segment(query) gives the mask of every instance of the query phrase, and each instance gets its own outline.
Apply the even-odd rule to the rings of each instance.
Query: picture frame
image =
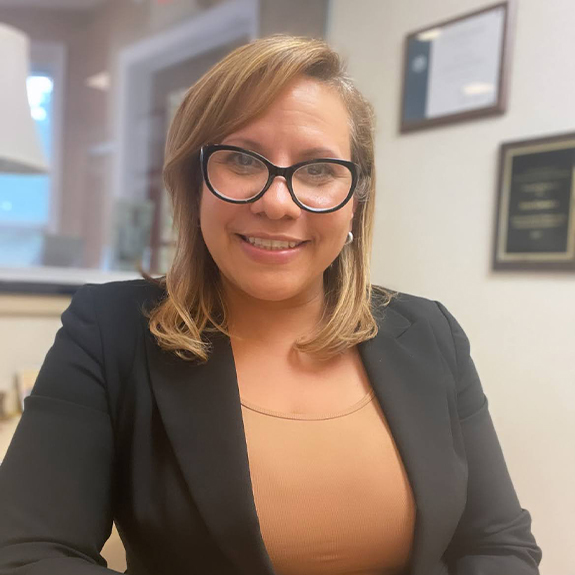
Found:
[[[556,271],[575,271],[575,132],[547,137],[503,143],[500,149],[494,244],[492,266],[494,270]]]
[[[507,105],[513,22],[515,13],[515,1],[507,0],[467,14],[425,27],[407,35],[405,40],[399,133],[406,133],[448,124],[505,113]]]

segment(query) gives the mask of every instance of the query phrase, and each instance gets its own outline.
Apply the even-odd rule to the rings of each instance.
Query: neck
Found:
[[[232,339],[238,338],[247,343],[259,346],[285,346],[290,347],[296,339],[311,332],[316,326],[320,319],[323,310],[324,300],[323,283],[285,300],[275,301],[259,299],[252,296],[224,280],[224,292],[229,314],[228,326]]]

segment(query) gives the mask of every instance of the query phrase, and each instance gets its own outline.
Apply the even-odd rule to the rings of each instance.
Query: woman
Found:
[[[440,303],[371,286],[369,270],[375,187],[372,109],[345,76],[338,56],[321,41],[281,36],[260,40],[235,50],[190,89],[176,115],[168,137],[165,180],[173,201],[178,240],[174,262],[166,278],[85,286],[76,293],[44,363],[0,474],[0,573],[4,575],[93,575],[109,572],[99,553],[115,521],[127,551],[128,572],[134,575],[286,574],[536,575],[541,554],[531,534],[529,514],[520,507],[508,474],[462,328]]]

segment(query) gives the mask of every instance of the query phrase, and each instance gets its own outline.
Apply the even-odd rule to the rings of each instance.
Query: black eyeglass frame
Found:
[[[237,146],[217,144],[211,144],[200,147],[200,163],[203,178],[208,188],[215,196],[224,201],[236,204],[246,204],[255,202],[262,197],[269,188],[277,176],[284,177],[290,194],[294,203],[304,210],[315,213],[329,213],[341,209],[352,197],[358,182],[358,167],[354,162],[333,158],[318,158],[297,163],[287,167],[276,166],[263,156],[255,152]],[[223,195],[214,188],[209,180],[208,173],[208,162],[210,157],[214,152],[223,150],[234,151],[246,154],[262,162],[267,167],[269,175],[266,183],[261,191],[251,198],[244,200],[233,199]],[[326,209],[312,208],[301,203],[293,191],[292,182],[292,176],[299,168],[316,163],[335,163],[346,167],[350,170],[352,177],[350,189],[345,199],[335,207]]]

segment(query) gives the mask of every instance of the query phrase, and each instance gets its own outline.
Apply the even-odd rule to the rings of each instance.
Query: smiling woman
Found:
[[[222,275],[227,290],[237,290],[256,299],[288,301],[293,298],[314,299],[321,305],[323,300],[323,274],[342,251],[347,235],[351,231],[356,202],[350,202],[355,164],[350,162],[351,146],[348,112],[338,93],[334,89],[311,78],[297,77],[283,89],[266,111],[244,126],[223,139],[224,145],[245,139],[258,143],[256,147],[277,164],[291,167],[278,170],[268,159],[255,160],[265,169],[257,170],[262,176],[251,185],[249,205],[223,204],[217,195],[202,193],[200,216],[202,234],[209,251]],[[318,178],[308,174],[310,166],[331,166],[325,158],[301,165],[300,160],[322,144],[329,146],[336,161],[347,163],[333,165],[348,173],[348,177]],[[297,242],[297,246],[276,252],[261,243],[268,240]],[[227,178],[227,184],[241,196],[245,188],[234,178]],[[239,237],[253,238],[253,242],[237,241]]]
[[[162,346],[185,358],[207,359],[208,347],[201,334],[216,330],[229,335],[227,321],[234,294],[279,301],[314,300],[317,307],[308,315],[317,319],[297,337],[296,350],[328,359],[372,336],[377,328],[370,309],[371,286],[369,268],[374,206],[373,171],[373,110],[346,75],[339,57],[322,42],[289,37],[272,37],[238,48],[203,77],[188,92],[173,121],[166,150],[165,180],[173,203],[178,239],[174,263],[162,282],[171,296],[150,314],[150,328]],[[264,250],[264,240],[298,242],[286,250]],[[390,291],[379,289],[384,304],[393,297]],[[182,320],[187,329],[174,328]]]
[[[174,261],[165,278],[88,285],[78,291],[62,317],[63,326],[45,360],[0,474],[0,573],[8,575],[103,575],[106,571],[100,552],[115,520],[127,552],[128,573],[132,575],[218,574],[351,575],[536,575],[541,554],[530,531],[530,517],[516,499],[463,329],[441,303],[371,285],[369,268],[374,204],[373,114],[370,107],[345,74],[339,56],[322,41],[276,35],[236,49],[189,89],[175,117],[168,137],[165,178],[173,204],[178,240]]]

